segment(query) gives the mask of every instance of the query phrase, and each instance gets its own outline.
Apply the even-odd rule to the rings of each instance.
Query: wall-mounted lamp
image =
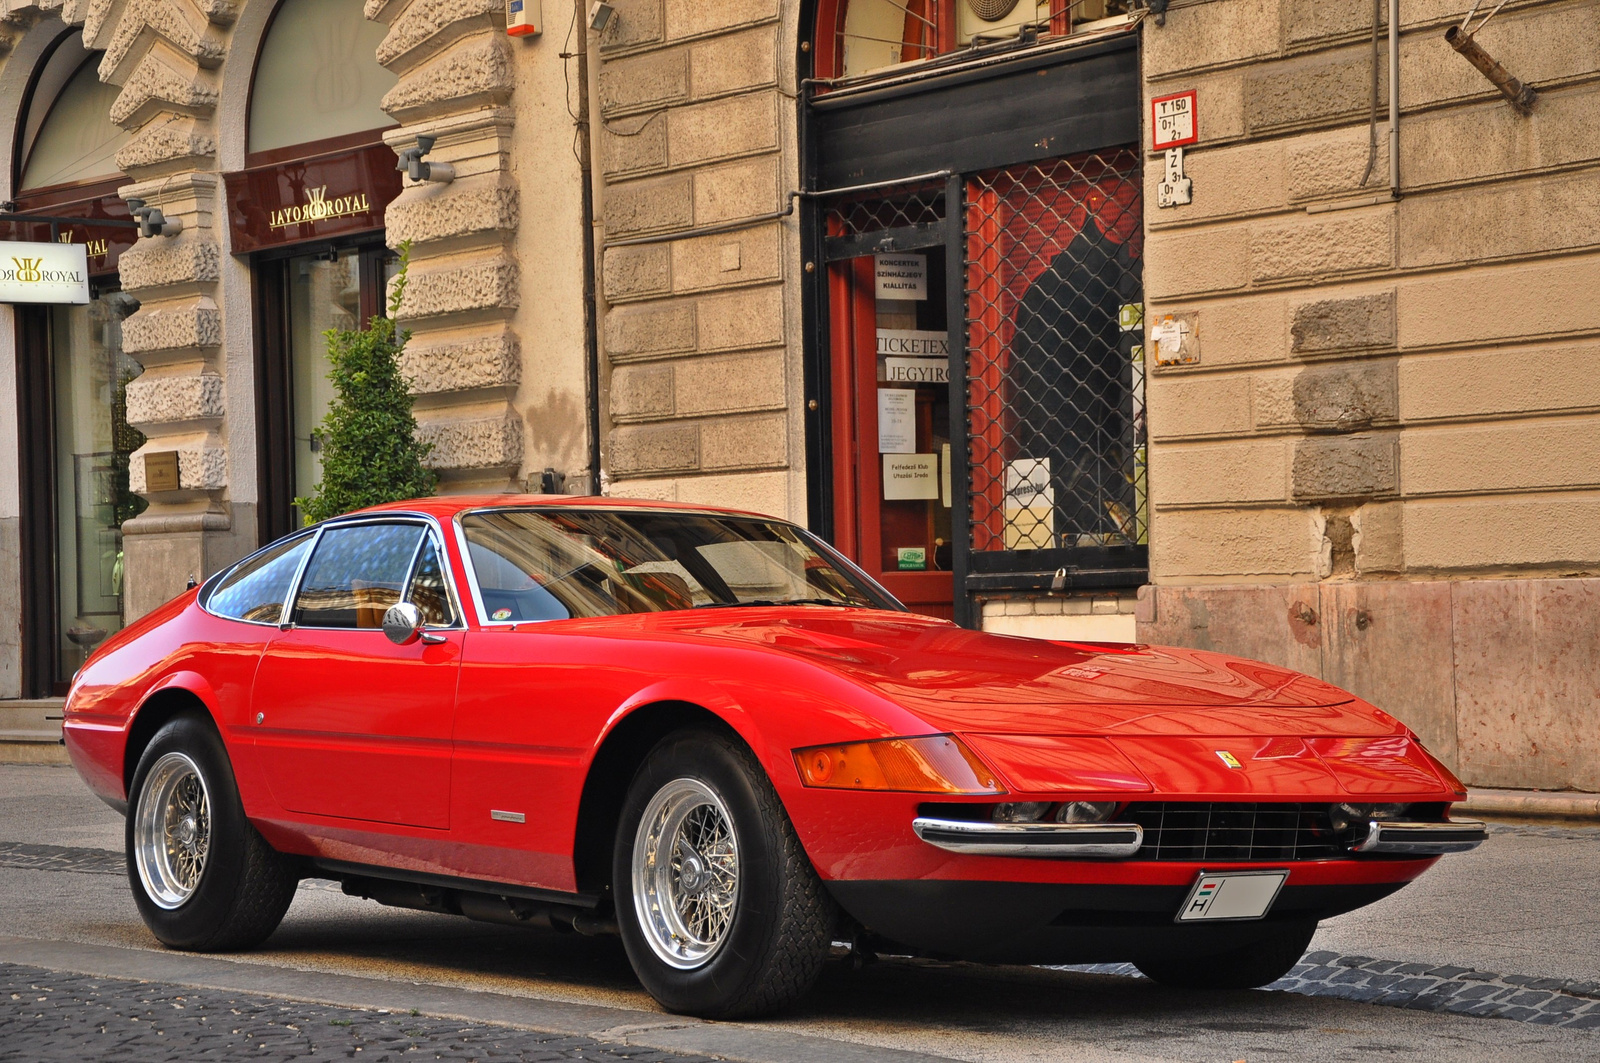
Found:
[[[152,237],[158,235],[170,237],[178,235],[183,229],[182,219],[166,219],[161,208],[147,205],[145,200],[138,198],[131,198],[126,200],[131,216],[139,222],[139,232],[141,237]]]
[[[406,149],[400,152],[396,169],[407,173],[412,182],[429,182],[445,184],[452,182],[456,176],[455,169],[451,164],[438,162],[424,162],[422,158],[432,151],[436,137],[424,135],[417,138],[415,147]]]
[[[603,33],[607,28],[616,14],[615,8],[605,0],[594,0],[589,9],[589,27],[598,33]]]

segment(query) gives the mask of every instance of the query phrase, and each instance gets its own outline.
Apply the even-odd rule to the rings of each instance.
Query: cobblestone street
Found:
[[[602,1044],[588,1038],[553,1035],[423,1016],[292,1003],[191,988],[84,976],[0,963],[0,999],[10,1000],[0,1018],[0,1060],[33,1063],[96,1060],[156,1063],[249,1058],[274,1063],[290,1063],[358,1059],[367,1063],[427,1059],[462,1061],[513,1059],[536,1063],[578,1060],[612,1063],[703,1063],[708,1058]]]

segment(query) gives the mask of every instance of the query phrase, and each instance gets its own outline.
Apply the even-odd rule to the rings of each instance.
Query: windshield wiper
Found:
[[[698,609],[717,608],[777,606],[807,604],[820,605],[844,608],[864,608],[865,606],[830,598],[796,598],[783,600],[771,599],[753,599],[730,602],[707,602],[694,607]]]

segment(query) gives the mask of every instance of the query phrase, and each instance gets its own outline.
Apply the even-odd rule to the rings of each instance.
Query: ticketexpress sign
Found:
[[[88,304],[90,300],[88,277],[87,249],[84,244],[37,242],[0,241],[0,304]]]

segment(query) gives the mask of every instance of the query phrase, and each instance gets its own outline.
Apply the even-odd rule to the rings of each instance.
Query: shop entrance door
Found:
[[[291,256],[262,253],[254,261],[258,337],[259,439],[261,490],[258,515],[263,543],[302,527],[303,521],[296,499],[312,496],[321,480],[321,425],[335,397],[325,331],[360,329],[385,312],[384,295],[398,265],[395,255],[379,242],[342,247],[327,247]]]
[[[949,331],[944,248],[930,247],[911,252],[862,255],[833,262],[830,271],[835,543],[914,611],[945,618],[953,618],[952,451],[950,435]]]
[[[63,696],[72,676],[100,643],[123,626],[123,560],[121,524],[143,510],[146,503],[129,489],[129,457],[145,440],[126,420],[126,390],[143,368],[122,351],[121,323],[139,307],[137,301],[106,284],[87,306],[27,306],[17,308],[19,415],[24,512],[21,547],[23,562],[24,696]]]

